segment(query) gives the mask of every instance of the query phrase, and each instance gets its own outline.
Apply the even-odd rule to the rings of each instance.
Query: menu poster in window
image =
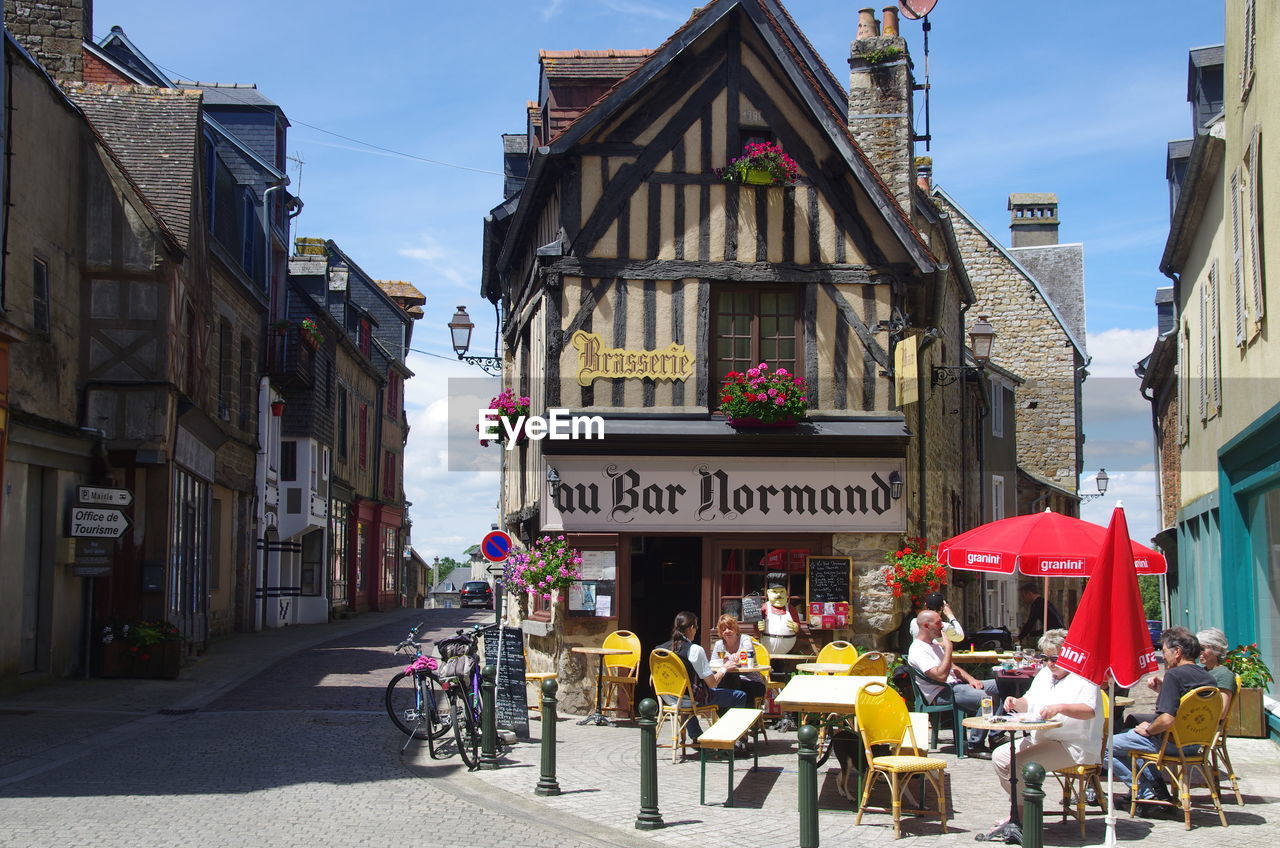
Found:
[[[762,610],[762,598],[758,595],[751,595],[741,598],[741,612],[740,621],[744,623],[752,623],[761,621],[763,617]]]
[[[830,629],[848,625],[849,607],[852,600],[852,558],[835,556],[809,556],[806,561],[806,591],[808,618],[811,628]],[[837,612],[837,604],[843,610]]]
[[[616,580],[583,580],[572,583],[567,592],[567,604],[568,614],[572,617],[612,617],[612,598],[616,593]]]

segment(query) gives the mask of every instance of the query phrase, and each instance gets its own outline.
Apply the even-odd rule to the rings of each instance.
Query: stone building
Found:
[[[1280,225],[1266,210],[1280,208],[1280,183],[1269,177],[1267,149],[1280,131],[1276,89],[1280,15],[1274,4],[1227,0],[1224,45],[1189,52],[1187,98],[1191,106],[1193,139],[1169,144],[1170,230],[1159,268],[1172,282],[1172,327],[1157,342],[1144,371],[1144,389],[1149,386],[1161,462],[1173,464],[1173,474],[1161,474],[1162,502],[1176,508],[1159,541],[1171,560],[1166,582],[1170,621],[1193,628],[1221,626],[1232,644],[1256,643],[1265,663],[1274,669],[1280,661],[1280,582],[1274,553],[1280,536],[1280,396],[1275,376],[1280,370],[1280,347],[1269,337],[1269,322],[1279,306],[1269,282]],[[1274,684],[1264,697],[1271,735],[1280,734],[1280,704]]]
[[[528,180],[487,218],[482,293],[503,306],[504,383],[533,399],[534,414],[556,407],[603,418],[605,438],[598,441],[526,441],[506,455],[500,498],[507,529],[524,539],[555,531],[586,552],[596,606],[572,610],[565,599],[518,598],[512,616],[523,623],[532,668],[557,668],[568,707],[585,707],[589,671],[571,646],[596,643],[619,626],[637,632],[648,649],[665,640],[675,611],[688,608],[701,615],[704,635],[722,610],[743,611],[770,571],[788,572],[792,599],[807,619],[802,649],[841,637],[879,646],[900,623],[907,606],[888,591],[880,569],[906,533],[936,541],[977,524],[976,476],[962,471],[976,416],[969,379],[934,386],[935,365],[967,375],[962,310],[975,301],[949,219],[915,183],[909,120],[882,125],[884,114],[911,113],[912,77],[904,43],[889,20],[884,36],[873,19],[851,48],[849,97],[777,0],[713,0],[655,51],[562,51],[540,54],[540,99],[527,110],[527,145],[504,143],[506,158],[528,149]],[[737,429],[716,414],[721,379],[763,361],[802,376],[810,386],[808,416],[792,430]],[[799,165],[794,185],[757,186],[726,182],[718,172],[750,142],[776,141]],[[849,564],[842,603],[811,593],[812,556]],[[572,89],[583,79],[602,89],[595,99]]]

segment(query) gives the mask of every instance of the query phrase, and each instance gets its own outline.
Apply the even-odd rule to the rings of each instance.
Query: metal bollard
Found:
[[[556,777],[556,696],[558,685],[556,679],[547,679],[542,681],[541,715],[542,719],[541,744],[541,774],[534,791],[537,796],[556,796],[562,793]]]
[[[1031,762],[1022,767],[1023,789],[1023,803],[1022,822],[1023,848],[1043,848],[1043,806],[1045,794],[1042,788],[1045,777],[1045,770],[1039,763]]]
[[[799,761],[798,806],[800,830],[800,848],[819,848],[819,833],[817,799],[817,748],[818,730],[811,725],[802,725],[798,731],[798,757]]]
[[[482,702],[481,752],[479,769],[491,770],[499,768],[497,751],[496,708],[496,667],[487,664],[482,670],[481,696]]]
[[[654,699],[646,698],[639,703],[640,753],[641,797],[640,810],[635,822],[635,829],[652,830],[663,828],[665,824],[658,808],[657,757],[657,737],[656,730],[659,707]]]

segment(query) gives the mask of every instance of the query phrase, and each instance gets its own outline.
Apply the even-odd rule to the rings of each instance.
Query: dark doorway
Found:
[[[673,621],[678,612],[688,610],[700,615],[702,604],[702,538],[695,536],[648,536],[632,538],[630,555],[631,571],[631,600],[630,619],[633,630],[641,640],[642,649],[637,698],[652,696],[647,662],[649,651],[670,639]]]

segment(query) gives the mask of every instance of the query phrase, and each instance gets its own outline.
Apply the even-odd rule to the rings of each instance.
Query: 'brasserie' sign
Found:
[[[556,457],[549,462],[557,471],[558,485],[543,483],[542,526],[549,530],[632,532],[641,530],[678,532],[905,532],[905,513],[902,500],[892,500],[888,480],[893,471],[904,472],[902,459],[749,458]]]

